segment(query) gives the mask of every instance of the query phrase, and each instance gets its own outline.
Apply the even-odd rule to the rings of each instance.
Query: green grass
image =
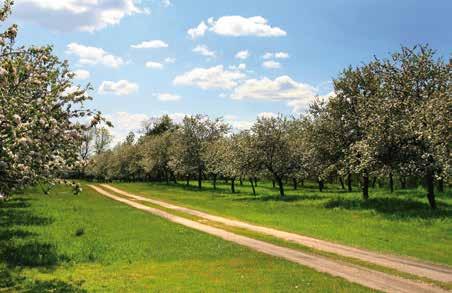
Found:
[[[80,196],[73,196],[68,188],[58,187],[48,197],[31,189],[7,202],[0,203],[0,286],[1,290],[36,292],[158,292],[206,292],[227,291],[250,292],[287,292],[294,291],[329,292],[344,291],[363,292],[367,289],[286,261],[254,252],[245,248],[181,226],[105,198],[86,188]]]
[[[422,188],[403,190],[397,190],[392,194],[383,189],[371,189],[370,198],[366,203],[362,201],[359,192],[346,193],[333,185],[328,185],[328,189],[321,193],[317,190],[315,185],[309,185],[296,191],[287,188],[287,198],[284,202],[278,199],[278,190],[272,188],[270,183],[260,183],[257,189],[258,195],[253,197],[250,186],[237,187],[238,193],[231,194],[227,185],[220,184],[218,190],[214,191],[209,183],[204,182],[205,188],[199,192],[198,188],[172,184],[168,186],[161,183],[115,183],[117,187],[142,195],[158,198],[212,213],[281,229],[336,242],[377,251],[413,257],[430,261],[452,265],[452,255],[450,251],[452,247],[452,196],[449,192],[437,195],[439,210],[431,211],[425,198],[425,192]]]

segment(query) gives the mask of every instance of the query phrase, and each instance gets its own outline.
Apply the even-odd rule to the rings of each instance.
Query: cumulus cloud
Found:
[[[277,52],[275,53],[267,52],[261,57],[266,60],[274,58],[279,59],[286,59],[290,57],[288,53],[286,52]]]
[[[172,64],[176,62],[176,59],[174,58],[168,57],[164,59],[164,62],[168,64]]]
[[[307,108],[309,105],[313,100],[314,99],[299,99],[288,102],[288,104],[291,108],[292,106],[293,112],[298,113],[302,112],[307,109]],[[319,96],[317,95],[318,98],[322,100],[327,100],[330,98],[335,96],[335,95],[334,91],[322,96]]]
[[[229,66],[229,69],[234,70],[245,70],[247,66],[245,65],[247,64],[241,63],[238,65],[233,65]]]
[[[154,69],[163,69],[164,65],[162,63],[151,61],[149,61],[145,63],[145,65],[147,68]]]
[[[113,145],[118,143],[124,140],[130,131],[137,133],[142,127],[144,122],[150,118],[145,114],[133,114],[125,112],[115,112],[117,113],[106,114],[105,116],[107,120],[111,121],[114,127],[110,129],[114,138],[113,141]]]
[[[166,8],[172,6],[172,4],[170,0],[161,0],[161,2],[162,6]]]
[[[245,120],[241,120],[236,117],[237,116],[231,115],[227,115],[224,117],[226,124],[227,122],[230,126],[231,125],[233,131],[238,131],[247,130],[251,128],[253,126],[254,122],[255,121]]]
[[[147,41],[144,41],[140,43],[135,45],[131,45],[132,48],[138,49],[157,48],[164,48],[168,47],[168,44],[161,40],[151,40]]]
[[[13,16],[37,23],[48,28],[59,31],[71,31],[75,30],[92,32],[103,29],[108,26],[119,24],[124,17],[142,13],[149,13],[148,9],[143,8],[138,5],[139,0],[105,0],[101,1],[93,0],[16,0],[14,12]]]
[[[244,50],[237,52],[235,56],[236,59],[240,59],[243,60],[247,59],[250,55],[249,51],[247,50]]]
[[[318,90],[311,85],[297,82],[288,76],[281,76],[272,80],[266,77],[259,79],[251,79],[247,80],[234,89],[234,90],[230,98],[239,100],[244,99],[269,100],[270,101],[287,101],[288,105],[292,107],[295,112],[299,111],[302,107],[307,105],[313,101],[314,97],[318,95]]]
[[[67,45],[66,54],[75,55],[79,57],[79,64],[85,64],[90,65],[101,64],[105,66],[113,68],[117,68],[124,64],[124,60],[121,57],[115,56],[105,51],[104,49],[90,46],[86,46],[76,43],[71,43]]]
[[[268,69],[277,69],[281,67],[281,64],[278,62],[271,60],[267,60],[269,61],[264,61],[262,64],[262,66]]]
[[[198,87],[202,89],[231,89],[237,86],[239,80],[241,80],[246,77],[242,72],[225,70],[222,64],[214,67],[206,68],[195,68],[181,75],[175,77],[173,81],[173,85],[181,85],[194,86]]]
[[[271,112],[262,112],[258,114],[258,117],[261,118],[268,118],[277,117],[278,115],[278,114]]]
[[[158,100],[166,102],[167,101],[177,101],[181,99],[181,96],[169,93],[157,93],[153,95],[156,97],[157,97]]]
[[[138,84],[125,80],[120,80],[116,82],[112,81],[103,81],[99,88],[99,94],[112,94],[120,96],[124,96],[129,95],[138,91],[139,87]]]
[[[201,55],[212,58],[216,56],[216,53],[213,51],[209,50],[207,46],[205,45],[197,45],[192,51]]]
[[[273,37],[285,36],[288,34],[283,29],[269,25],[267,20],[261,16],[256,16],[247,18],[245,17],[234,15],[236,16],[224,16],[217,19],[212,18],[208,18],[207,25],[203,20],[198,26],[187,31],[188,35],[193,39],[200,37],[205,35],[206,31],[210,31],[216,34],[224,36],[235,36],[233,37],[244,36]]]
[[[208,27],[204,21],[202,21],[198,26],[194,28],[190,28],[187,32],[191,39],[195,39],[204,35]]]
[[[74,75],[74,79],[84,80],[89,78],[90,76],[90,72],[86,70],[80,69],[78,70],[73,71]]]

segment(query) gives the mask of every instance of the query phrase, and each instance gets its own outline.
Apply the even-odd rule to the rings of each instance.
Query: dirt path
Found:
[[[443,282],[452,282],[452,268],[435,264],[431,264],[419,261],[401,257],[381,254],[361,249],[333,243],[326,241],[313,238],[266,227],[255,225],[240,221],[212,215],[206,213],[157,200],[135,195],[102,183],[102,186],[122,195],[142,201],[146,201],[166,208],[179,211],[202,218],[224,224],[230,226],[242,228],[268,235],[315,249],[361,260],[400,271]]]
[[[172,222],[219,237],[227,241],[233,242],[260,252],[285,259],[333,276],[340,277],[352,282],[377,290],[389,292],[404,292],[408,293],[419,292],[448,292],[440,288],[411,280],[405,279],[387,274],[353,265],[331,260],[327,258],[319,256],[307,254],[300,251],[272,244],[240,235],[194,221],[174,215],[158,209],[150,207],[122,197],[117,196],[95,185],[88,185],[101,194],[112,199],[138,209],[166,219]]]

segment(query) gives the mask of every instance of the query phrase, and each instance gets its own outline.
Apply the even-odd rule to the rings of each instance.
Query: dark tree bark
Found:
[[[377,176],[373,177],[371,187],[374,188],[375,188],[376,180],[377,182],[377,177],[375,177]]]
[[[190,184],[190,178],[191,177],[187,176],[186,181],[186,186],[189,186]]]
[[[215,191],[216,189],[216,184],[217,178],[217,174],[214,174],[213,177],[213,187]]]
[[[444,180],[442,179],[441,178],[438,182],[438,192],[444,192]]]
[[[428,190],[427,196],[430,206],[432,209],[436,209],[437,208],[436,203],[434,192],[434,176],[433,171],[431,171],[429,170],[426,175],[426,180],[427,192]]]
[[[240,186],[243,186],[243,181],[242,177],[239,177],[239,180]]]
[[[253,179],[251,178],[249,179],[252,189],[254,197],[256,194],[255,187],[253,181]]]
[[[401,185],[401,189],[406,189],[406,179],[404,177],[400,177],[399,180]]]
[[[341,189],[345,189],[345,187],[344,182],[342,177],[339,177],[339,180],[341,185]]]
[[[231,180],[231,192],[234,193],[235,193],[235,180],[233,177]]]
[[[276,186],[275,180],[272,180],[272,187],[275,188]]]
[[[303,188],[304,186],[304,179],[301,179],[300,183]]]
[[[349,173],[347,177],[348,192],[352,192],[352,177],[350,173]]]
[[[297,190],[297,183],[298,183],[296,178],[294,178],[292,179],[293,183],[293,189],[296,190]]]
[[[200,168],[198,168],[198,188],[201,189],[202,189],[202,169]]]
[[[254,184],[256,188],[258,185],[258,180],[256,176],[254,179]]]
[[[363,178],[362,191],[362,196],[364,200],[368,200],[369,196],[368,189],[369,191],[369,176],[367,172],[364,172]]]
[[[322,192],[324,187],[324,181],[320,179],[319,178],[318,183],[319,191]]]
[[[285,198],[284,188],[283,186],[283,182],[282,178],[278,178],[276,179],[279,187],[280,198]]]
[[[394,189],[394,184],[392,172],[389,174],[389,182],[390,192],[393,193]]]

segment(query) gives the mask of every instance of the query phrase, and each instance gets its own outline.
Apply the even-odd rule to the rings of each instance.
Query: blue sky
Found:
[[[16,0],[16,6],[11,20],[20,25],[19,43],[27,45],[36,44],[53,44],[57,55],[70,61],[71,67],[80,74],[77,83],[83,85],[89,82],[94,86],[92,106],[108,115],[116,127],[113,132],[118,138],[139,127],[142,119],[167,113],[178,119],[185,114],[203,113],[213,116],[222,116],[237,128],[246,128],[259,115],[301,113],[316,95],[327,97],[332,91],[331,80],[345,67],[369,60],[374,55],[383,57],[404,45],[409,46],[427,42],[445,58],[449,58],[452,45],[451,19],[452,1],[377,0],[283,1],[258,0],[253,1],[155,0]]]

